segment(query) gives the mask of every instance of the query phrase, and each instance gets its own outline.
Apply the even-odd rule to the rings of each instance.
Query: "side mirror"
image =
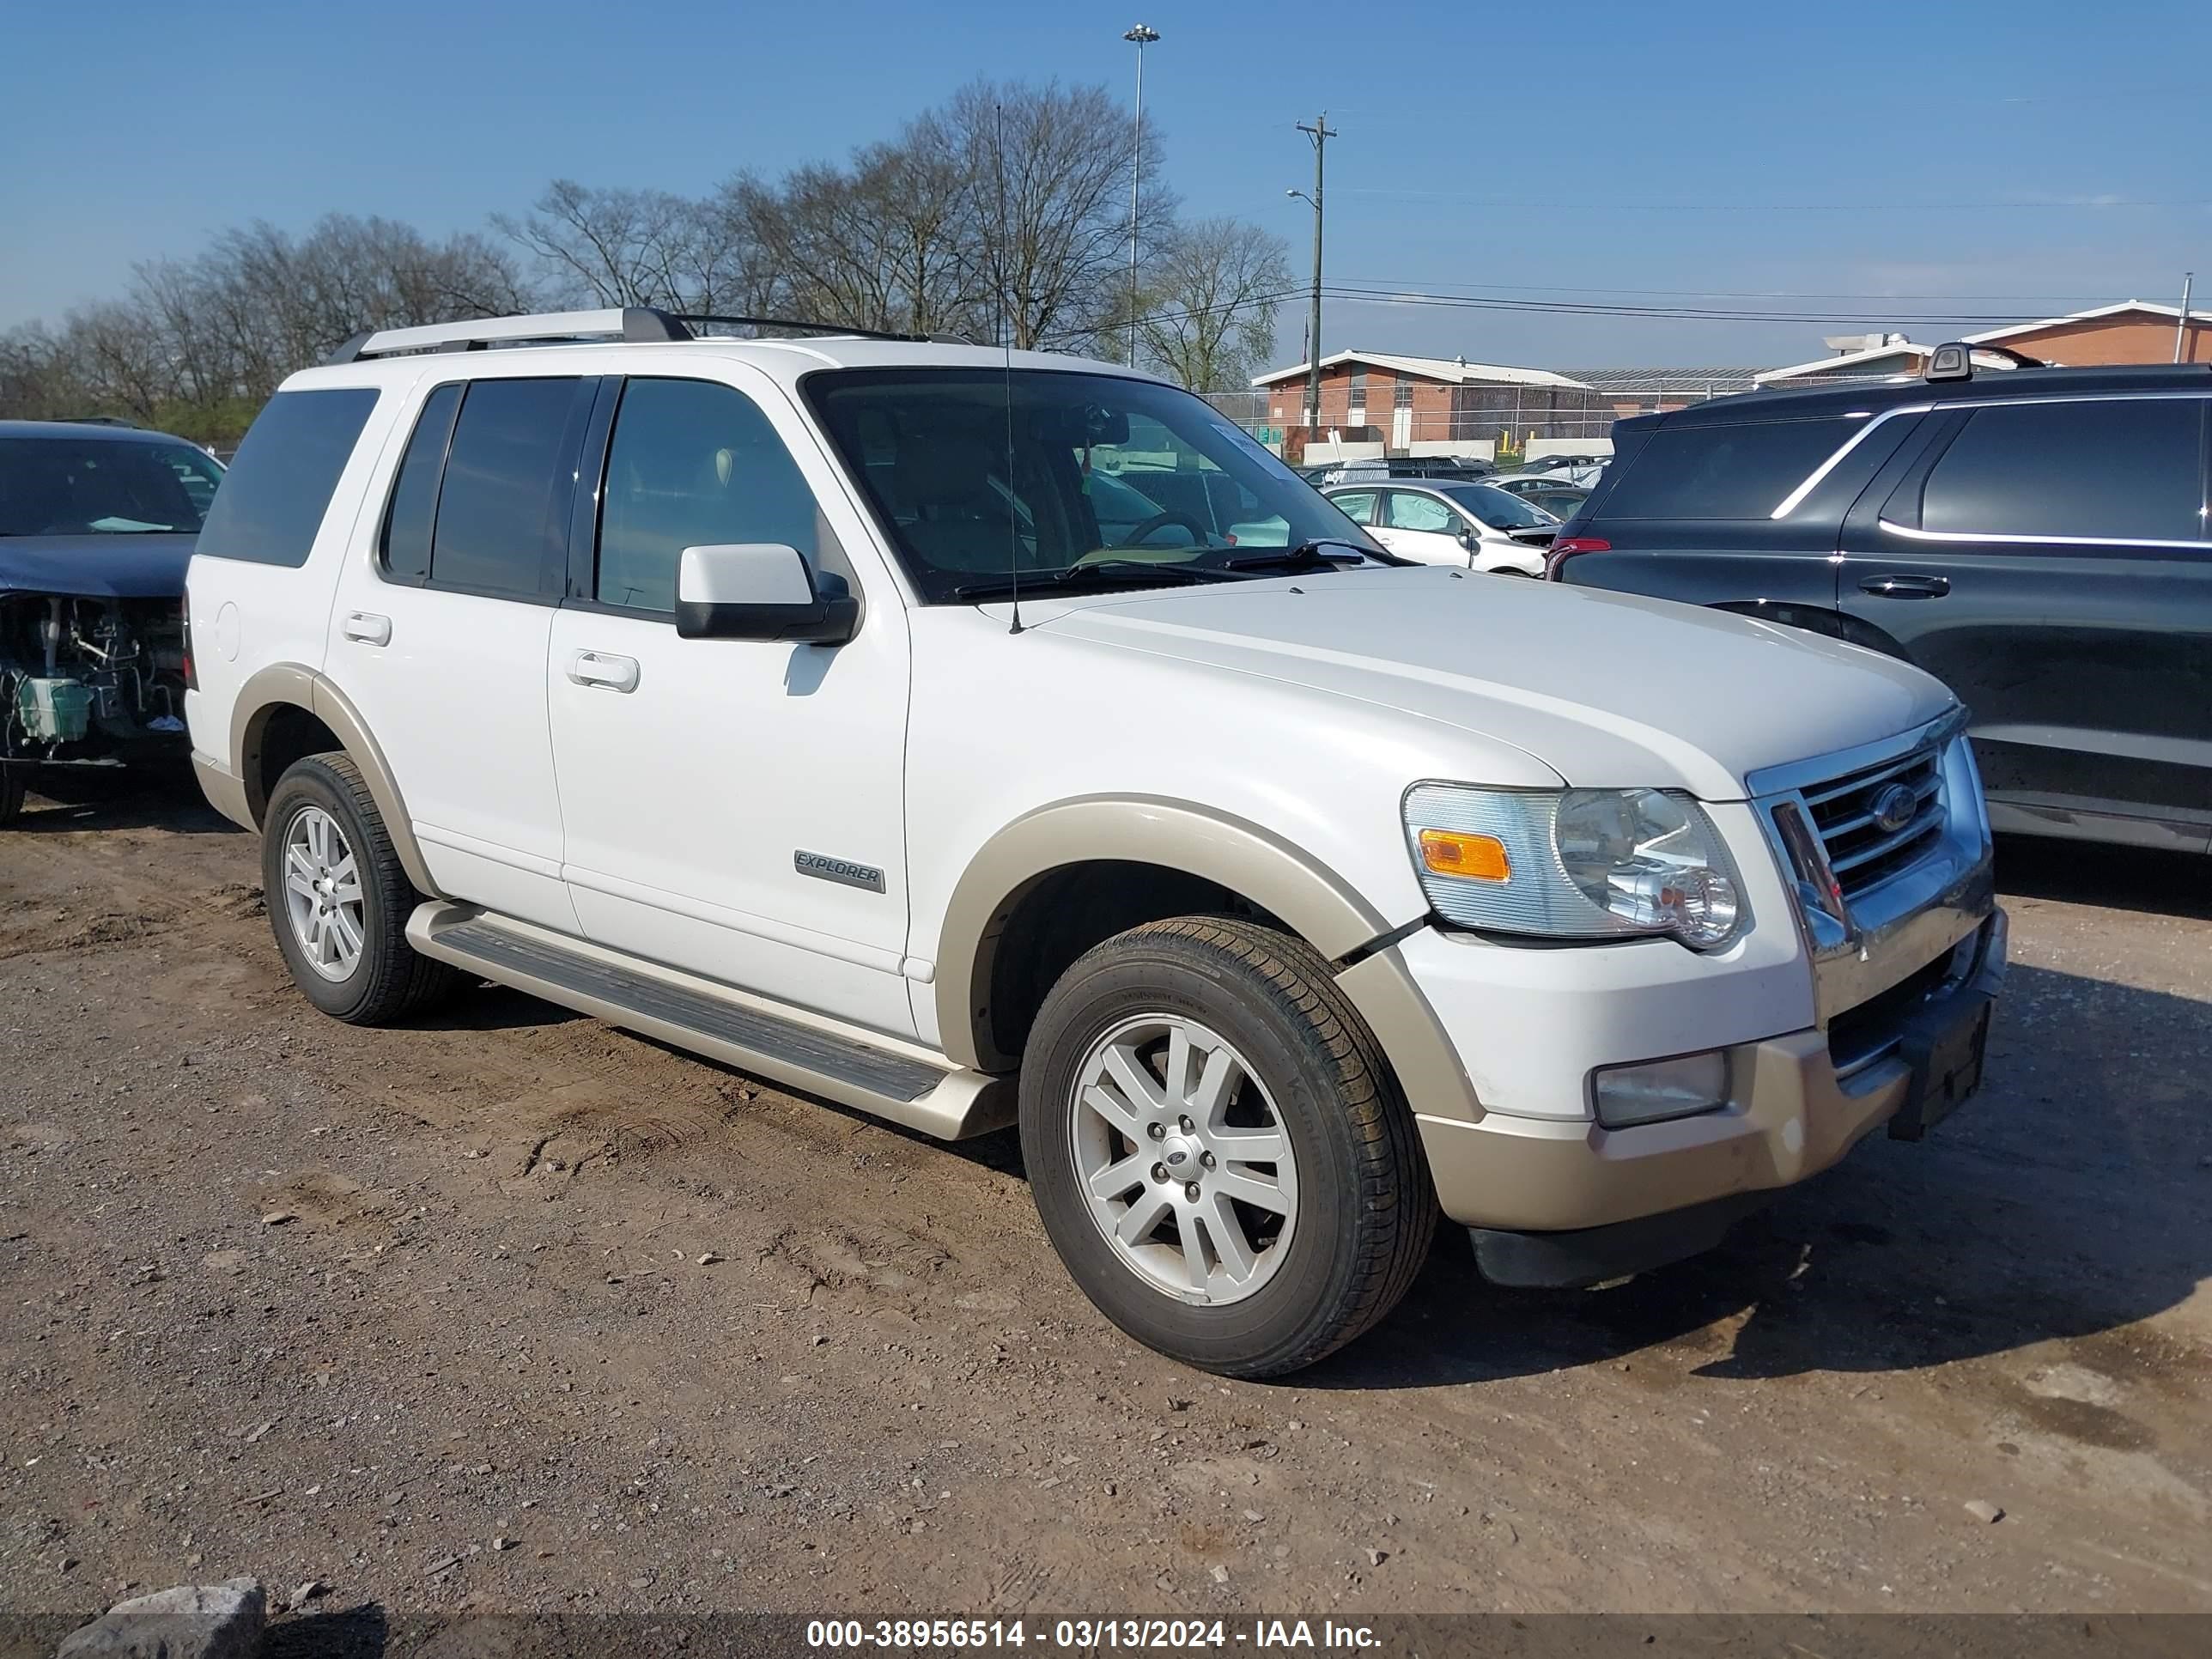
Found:
[[[676,622],[678,636],[835,644],[850,640],[858,628],[860,605],[842,578],[828,573],[814,575],[796,548],[778,543],[692,545],[681,552],[677,582]]]
[[[1478,533],[1472,526],[1462,526],[1459,533],[1458,538],[1462,546],[1470,552],[1476,551],[1480,539]]]

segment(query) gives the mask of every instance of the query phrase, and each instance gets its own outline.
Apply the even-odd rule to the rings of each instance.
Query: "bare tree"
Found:
[[[1223,217],[1186,223],[1167,235],[1147,264],[1137,328],[1144,355],[1160,370],[1192,390],[1242,389],[1272,355],[1279,306],[1295,290],[1284,240],[1241,221]]]
[[[13,329],[0,337],[0,416],[54,418],[96,410],[93,395],[83,379],[82,365],[66,337],[58,336],[42,324],[34,323]]]
[[[746,221],[718,207],[662,191],[588,187],[568,179],[555,179],[526,216],[493,215],[492,226],[522,246],[539,265],[556,298],[588,301],[606,307],[651,306],[678,312],[726,311],[738,294],[748,289]]]
[[[204,438],[234,438],[287,374],[317,361],[358,331],[529,309],[533,301],[510,255],[473,232],[433,241],[410,227],[385,219],[329,216],[300,238],[262,222],[222,233],[208,251],[191,261],[151,260],[137,267],[127,296],[71,313],[58,332],[16,330],[0,352],[0,411],[42,414],[105,412],[165,424]]]
[[[741,172],[703,198],[554,179],[526,213],[490,219],[503,243],[469,232],[437,240],[393,220],[331,215],[299,235],[259,222],[225,232],[197,258],[141,264],[125,297],[72,312],[56,329],[20,328],[0,337],[0,415],[106,412],[161,422],[207,438],[234,437],[287,374],[321,358],[356,331],[527,310],[544,300],[791,318],[902,331],[959,334],[1054,349],[1094,341],[1103,324],[1127,322],[1128,182],[1140,158],[1146,182],[1142,234],[1153,297],[1146,336],[1155,358],[1195,384],[1228,378],[1261,331],[1262,295],[1281,247],[1241,228],[1176,240],[1156,134],[1147,130],[1139,159],[1125,113],[1103,88],[976,83],[908,124],[896,138],[769,182]]]
[[[961,162],[985,302],[1000,315],[1006,342],[1022,349],[1064,347],[1090,340],[1117,306],[1116,288],[1127,281],[1129,171],[1137,155],[1123,112],[1103,88],[1005,85],[979,80],[957,93],[938,118]],[[1173,219],[1175,198],[1158,182],[1145,195],[1140,239],[1156,238]],[[1147,126],[1141,143],[1144,176],[1158,181],[1163,167],[1155,131]]]

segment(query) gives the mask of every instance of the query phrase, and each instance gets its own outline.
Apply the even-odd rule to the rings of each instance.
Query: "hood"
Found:
[[[1940,682],[1901,661],[1808,633],[1698,607],[1593,589],[1424,568],[1382,569],[1074,600],[1048,617],[1025,610],[1025,622],[1064,636],[1292,683],[1399,710],[1519,748],[1576,787],[1681,787],[1708,801],[1742,799],[1746,774],[1894,735],[1940,716],[1954,701]]]
[[[0,591],[105,599],[182,598],[186,570],[196,539],[192,534],[150,533],[0,537]]]

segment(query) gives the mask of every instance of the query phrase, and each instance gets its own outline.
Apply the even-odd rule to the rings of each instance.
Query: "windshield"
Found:
[[[1486,525],[1496,529],[1509,530],[1550,526],[1560,522],[1555,516],[1501,488],[1485,484],[1458,484],[1440,486],[1441,492]]]
[[[185,443],[110,439],[41,437],[0,439],[0,535],[27,537],[175,532],[197,534],[224,471],[210,455]]]
[[[1177,582],[1248,577],[1280,555],[1322,542],[1335,557],[1389,560],[1360,530],[1277,459],[1198,397],[1159,383],[1109,375],[1046,370],[910,369],[828,372],[809,377],[806,392],[852,475],[861,480],[924,600],[939,604],[985,596],[1004,578]]]

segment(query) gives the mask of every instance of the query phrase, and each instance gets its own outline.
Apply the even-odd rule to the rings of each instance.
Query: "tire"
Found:
[[[1436,1200],[1411,1114],[1370,1033],[1336,989],[1326,963],[1299,939],[1243,920],[1192,917],[1148,924],[1113,937],[1078,959],[1048,994],[1028,1042],[1020,1085],[1019,1131],[1032,1193],[1048,1235],[1079,1286],[1109,1319],[1143,1344],[1204,1370],[1246,1378],[1282,1375],[1311,1364],[1370,1328],[1399,1303],[1425,1260],[1437,1220]],[[1287,1146],[1289,1163],[1231,1155],[1241,1131],[1247,1152]],[[1220,1110],[1208,1105],[1215,1065],[1232,1083]],[[1224,1209],[1234,1239],[1214,1236]],[[1167,1082],[1181,1053],[1182,1086]]]
[[[14,823],[21,815],[25,793],[22,769],[15,766],[0,763],[0,828]]]
[[[457,969],[416,952],[404,936],[405,923],[422,897],[404,872],[377,807],[356,764],[341,751],[307,756],[288,769],[272,793],[263,825],[263,884],[272,930],[295,984],[319,1010],[349,1024],[371,1025],[393,1022],[421,1011],[466,982]],[[330,892],[307,893],[290,884],[289,877],[311,871],[315,883],[334,876]],[[318,925],[314,915],[326,904],[329,921]]]

